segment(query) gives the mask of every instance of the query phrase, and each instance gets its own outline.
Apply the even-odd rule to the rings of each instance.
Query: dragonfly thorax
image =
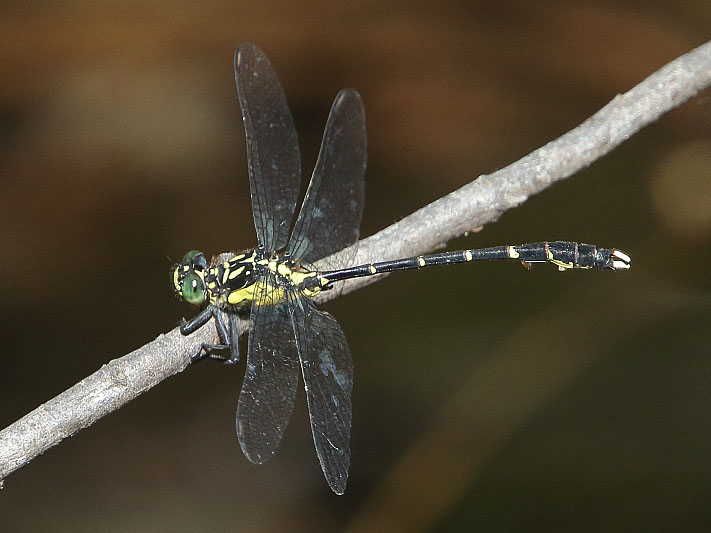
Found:
[[[203,254],[198,251],[187,252],[180,264],[174,265],[172,272],[174,287],[179,296],[191,304],[202,305],[208,302],[225,311],[242,312],[248,310],[254,300],[258,300],[263,305],[275,305],[284,301],[286,291],[296,289],[311,297],[319,292],[324,288],[320,282],[317,272],[308,270],[296,265],[293,261],[274,255],[267,258],[260,249],[253,249],[223,260],[223,255],[215,257],[208,266]]]

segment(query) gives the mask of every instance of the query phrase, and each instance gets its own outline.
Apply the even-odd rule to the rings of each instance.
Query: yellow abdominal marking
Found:
[[[558,266],[558,271],[562,271],[576,267],[572,262],[566,262],[556,259],[553,254],[549,249],[546,249],[546,255],[549,261],[554,264]],[[590,268],[588,267],[581,267],[584,268]]]
[[[290,271],[289,276],[288,276],[292,283],[297,286],[301,285],[306,279],[318,277],[318,275],[314,272],[304,272]],[[303,293],[308,296],[312,297],[320,292],[323,286],[327,285],[328,281],[324,279],[320,279],[320,285],[312,289],[303,288]]]
[[[519,254],[515,249],[513,246],[508,246],[507,249],[508,257],[514,259],[519,258]]]
[[[473,257],[472,254],[473,253],[469,250],[466,250],[465,253],[465,258],[467,262],[471,261]]]

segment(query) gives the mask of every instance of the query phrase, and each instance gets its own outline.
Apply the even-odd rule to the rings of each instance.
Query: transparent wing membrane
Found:
[[[292,117],[279,81],[267,57],[262,50],[252,43],[240,45],[235,54],[235,76],[246,136],[249,175],[254,221],[260,247],[270,250],[277,250],[286,246],[300,188],[300,155],[297,136]]]
[[[235,55],[235,70],[247,141],[250,180],[255,225],[260,245],[267,255],[285,247],[292,259],[309,264],[357,243],[364,198],[363,178],[366,159],[365,115],[360,96],[353,90],[340,91],[332,106],[314,173],[291,237],[286,241],[298,194],[300,173],[299,152],[293,121],[277,78],[265,54],[253,44],[244,44]],[[298,377],[299,360],[306,390],[312,431],[319,460],[328,483],[336,493],[342,494],[345,489],[350,459],[351,396],[353,367],[345,336],[333,317],[316,309],[311,301],[290,285],[278,281],[276,273],[265,271],[256,286],[251,312],[253,326],[248,343],[247,368],[238,404],[236,420],[238,438],[243,451],[250,461],[260,463],[272,456],[279,445],[293,408]],[[347,264],[355,252],[354,247],[341,253],[333,268]]]
[[[306,195],[286,251],[294,258],[310,264],[352,245],[358,241],[364,200],[364,174],[366,163],[366,144],[365,113],[360,95],[354,89],[346,89],[339,92],[331,107],[318,158]]]
[[[284,293],[282,287],[277,287],[275,278],[273,273],[258,280],[251,312],[253,326],[248,343],[247,366],[237,408],[236,423],[238,439],[245,456],[254,463],[261,463],[273,455],[278,447],[292,412],[299,378],[298,373],[299,368],[297,346],[288,301],[283,301]]]
[[[292,291],[289,296],[294,314],[294,326],[308,404],[311,427],[317,454],[324,474],[332,490],[339,495],[345,491],[350,461],[351,395],[353,380],[353,364],[345,336],[338,323],[329,313],[318,311],[310,300]]]

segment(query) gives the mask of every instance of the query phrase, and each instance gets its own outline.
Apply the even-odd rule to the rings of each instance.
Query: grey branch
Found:
[[[711,85],[711,41],[668,64],[626,93],[615,97],[611,102],[576,128],[505,168],[489,175],[482,175],[470,183],[359,243],[355,261],[359,264],[426,253],[467,232],[496,220],[506,211],[521,204],[534,194],[586,167],[664,113],[676,107]],[[189,363],[188,354],[195,352],[200,344],[218,342],[214,326],[211,322],[190,337],[182,337],[177,328],[127,355],[102,366],[99,370],[6,428],[0,434],[0,480],[59,442],[93,423],[168,377],[185,369]],[[374,281],[375,277],[349,281],[344,293]],[[328,292],[322,294],[321,302],[334,296]],[[244,332],[249,325],[243,322]]]

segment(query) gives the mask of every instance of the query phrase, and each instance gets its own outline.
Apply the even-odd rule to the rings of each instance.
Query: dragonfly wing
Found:
[[[353,365],[346,339],[338,323],[330,314],[317,310],[311,300],[291,292],[289,296],[293,301],[294,323],[301,366],[307,397],[310,421],[315,447],[323,472],[330,487],[336,494],[344,494],[350,461],[350,438],[352,414],[351,405],[351,395],[353,380]]]
[[[366,163],[366,142],[365,113],[360,95],[354,89],[345,89],[339,92],[332,105],[326,126],[317,162],[307,192],[288,245],[287,250],[293,258],[312,263],[352,245],[358,240],[364,200],[364,175]]]
[[[286,246],[300,188],[300,157],[297,136],[292,117],[279,81],[265,53],[253,43],[244,43],[235,51],[235,76],[246,136],[250,185],[254,221],[260,246],[268,250],[279,250]]]
[[[244,454],[252,463],[261,463],[273,455],[278,447],[292,412],[295,398],[299,367],[296,340],[289,306],[284,297],[283,288],[277,286],[275,278],[273,274],[262,277],[257,283],[251,314],[253,328],[249,337],[247,355],[247,367],[238,403],[236,418],[237,435]]]

